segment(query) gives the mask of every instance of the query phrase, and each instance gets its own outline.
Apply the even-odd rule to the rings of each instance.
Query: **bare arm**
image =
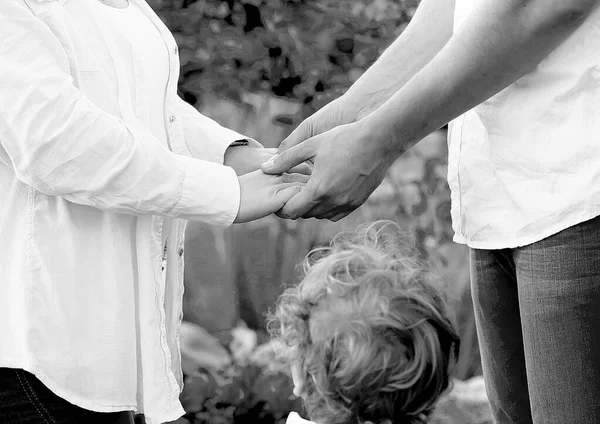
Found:
[[[372,112],[385,102],[436,56],[452,36],[455,4],[455,0],[422,0],[410,23],[401,35],[389,46],[375,63],[354,83],[343,97],[343,102],[349,107],[357,105],[356,118],[360,119]]]
[[[356,81],[344,95],[324,107],[299,125],[293,133],[280,144],[279,151],[283,151],[303,141],[340,125],[348,124],[364,117],[373,111],[386,101],[428,63],[451,38],[453,25],[454,0],[422,0],[414,16],[406,29],[386,50],[376,62]]]
[[[600,0],[481,0],[460,29],[440,51],[438,55],[419,71],[383,105],[362,120],[335,128],[283,152],[268,165],[263,166],[266,172],[276,173],[309,159],[314,161],[313,175],[305,189],[288,203],[282,212],[284,216],[322,217],[337,220],[361,205],[382,180],[391,163],[402,153],[430,133],[503,89],[534,69],[555,48],[579,27],[598,4]]]
[[[364,121],[364,129],[369,132],[378,131],[375,139],[380,140],[384,149],[393,152],[395,157],[432,132],[500,91],[534,69],[555,48],[582,24],[586,17],[600,2],[596,0],[518,0],[482,0],[457,33],[432,61],[418,73],[381,107]]]

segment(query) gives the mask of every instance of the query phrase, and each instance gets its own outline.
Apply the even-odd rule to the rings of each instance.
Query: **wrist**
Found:
[[[352,96],[348,96],[348,92],[328,104],[321,109],[323,112],[337,117],[337,125],[342,125],[351,124],[359,120],[357,118],[360,108],[357,103],[357,99]]]
[[[365,141],[370,145],[370,149],[374,151],[380,157],[385,158],[386,162],[392,163],[403,153],[408,149],[404,144],[400,137],[394,134],[394,126],[381,121],[380,117],[376,114],[371,114],[355,123],[355,131],[352,132],[358,135],[356,136]]]
[[[352,117],[352,122],[361,120],[363,119],[375,111],[389,99],[394,93],[393,87],[384,88],[378,87],[371,87],[369,83],[361,84],[359,79],[344,95],[344,102],[351,107],[347,114]]]

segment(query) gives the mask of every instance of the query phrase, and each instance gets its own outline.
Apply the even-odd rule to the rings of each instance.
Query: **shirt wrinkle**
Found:
[[[218,226],[229,226],[237,215],[240,195],[237,177],[232,169],[222,165],[225,150],[234,141],[248,138],[217,124],[177,97],[179,62],[174,38],[144,0],[131,0],[131,17],[137,25],[117,27],[94,7],[109,7],[92,0],[1,0],[0,5],[0,193],[0,253],[0,367],[21,368],[31,372],[57,395],[83,408],[100,412],[131,410],[145,414],[148,424],[173,421],[185,413],[178,399],[181,388],[178,326],[182,317],[183,257],[176,252],[184,239],[185,223],[188,218]],[[106,35],[126,37],[135,28],[134,40],[154,40],[159,44],[131,42],[136,59],[133,65],[112,42],[102,43],[103,64],[97,63],[98,40],[107,40]],[[148,84],[144,75],[164,75],[145,71],[154,66],[168,66],[162,91],[156,80]],[[163,64],[154,64],[150,49],[166,48]],[[163,231],[167,254],[164,274],[162,269]],[[165,127],[148,125],[155,116]],[[163,129],[171,142],[171,151],[165,143]],[[123,73],[114,72],[118,63]]]
[[[498,249],[518,247],[533,243],[600,214],[600,151],[598,147],[600,124],[600,8],[596,8],[576,31],[565,40],[531,72],[497,94],[453,121],[449,130],[448,180],[451,192],[451,213],[456,242],[483,249]],[[480,0],[455,0],[454,31],[459,29]]]

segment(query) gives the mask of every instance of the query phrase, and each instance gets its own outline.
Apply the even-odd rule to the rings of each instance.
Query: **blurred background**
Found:
[[[469,288],[467,248],[452,243],[449,190],[446,181],[447,167],[446,132],[442,129],[425,139],[396,162],[383,183],[364,206],[338,223],[313,220],[284,221],[274,216],[221,231],[191,221],[186,234],[184,320],[181,337],[186,383],[182,401],[188,414],[177,423],[283,423],[290,409],[301,410],[298,401],[292,396],[289,378],[285,371],[274,366],[265,331],[265,314],[287,284],[296,282],[300,274],[297,266],[310,249],[328,242],[333,234],[376,219],[392,219],[413,235],[420,252],[444,278],[460,329],[463,349],[454,373],[458,385],[463,380],[477,382],[477,390],[481,392],[481,370]],[[226,126],[258,140],[267,147],[276,147],[301,121],[344,92],[406,27],[418,5],[418,0],[147,0],[173,33],[180,48],[181,72],[179,88],[182,97],[206,115]],[[486,422],[477,413],[455,420],[462,424]]]

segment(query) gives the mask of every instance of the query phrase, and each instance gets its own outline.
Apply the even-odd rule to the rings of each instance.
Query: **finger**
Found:
[[[297,173],[286,173],[281,176],[281,181],[285,183],[289,183],[296,182],[306,183],[310,180],[310,176],[308,175]]]
[[[306,186],[299,184],[286,184],[285,187],[278,191],[276,198],[277,201],[282,207],[301,192]]]
[[[345,212],[337,214],[331,217],[325,218],[333,222],[337,222],[342,219],[349,215],[352,212],[350,211],[346,212]]]
[[[340,205],[333,203],[333,200],[329,201],[324,201],[317,204],[312,208],[305,213],[302,217],[304,218],[308,218],[327,219],[333,221],[334,219],[338,220],[348,215],[354,211],[356,207],[350,205],[344,204]]]
[[[304,218],[311,218],[324,219],[331,220],[331,218],[338,215],[342,212],[342,206],[331,204],[326,201],[317,204],[303,215]]]
[[[278,154],[293,147],[305,140],[310,138],[311,134],[310,129],[310,121],[303,121],[287,138],[283,140],[278,149]]]
[[[278,216],[289,219],[295,219],[302,216],[304,213],[312,208],[316,202],[313,197],[314,196],[313,191],[309,185],[307,185],[297,194],[288,200],[283,207],[278,213]]]
[[[307,161],[293,168],[288,171],[290,173],[298,173],[307,175],[311,175],[312,173],[313,167],[311,163]]]
[[[314,156],[314,151],[315,143],[309,140],[286,150],[279,154],[274,156],[268,161],[260,165],[263,172],[270,174],[281,174],[288,171],[294,167],[310,159]]]
[[[336,222],[344,218],[352,213],[353,211],[352,209],[346,206],[342,206],[344,207],[338,207],[333,209],[327,214],[323,215],[323,218],[329,220],[333,222]]]

